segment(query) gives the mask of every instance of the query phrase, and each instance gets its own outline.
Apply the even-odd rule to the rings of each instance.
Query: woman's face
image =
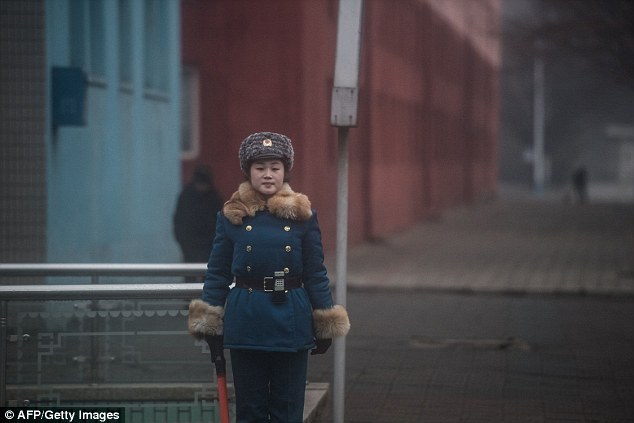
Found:
[[[284,182],[284,178],[285,174],[283,162],[277,159],[271,159],[269,160],[257,160],[252,163],[250,169],[250,182],[254,189],[262,194],[267,198],[275,194],[281,189]]]

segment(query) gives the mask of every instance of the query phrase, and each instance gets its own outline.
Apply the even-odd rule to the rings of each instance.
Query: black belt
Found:
[[[236,276],[234,280],[236,285],[236,287],[249,289],[260,290],[267,292],[273,292],[275,287],[275,279],[282,279],[278,277],[251,278],[239,277]],[[283,277],[284,281],[284,290],[296,289],[302,287],[302,277]]]

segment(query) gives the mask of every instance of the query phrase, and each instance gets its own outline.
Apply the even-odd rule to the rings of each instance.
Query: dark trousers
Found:
[[[243,350],[230,350],[236,400],[236,423],[301,423],[303,419],[303,414],[308,356],[308,351],[302,351],[293,353],[275,352],[266,352]]]

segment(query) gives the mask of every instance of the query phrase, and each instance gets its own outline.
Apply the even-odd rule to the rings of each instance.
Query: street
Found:
[[[350,249],[347,303],[353,327],[346,340],[346,386],[345,419],[346,423],[523,422],[582,422],[607,423],[634,422],[634,207],[630,204],[568,204],[557,195],[535,200],[528,192],[503,192],[498,200],[458,209],[390,238]],[[332,382],[333,351],[324,356],[310,357],[309,382]],[[332,401],[320,410],[316,423],[332,422]]]
[[[609,423],[634,421],[634,331],[634,298],[527,296],[409,292],[368,292],[349,292],[348,305],[354,327],[347,339],[347,356],[345,421],[349,423],[392,422],[584,422]],[[332,353],[325,357],[310,358],[309,381],[327,381],[332,379]],[[327,405],[315,422],[332,422],[331,406]]]

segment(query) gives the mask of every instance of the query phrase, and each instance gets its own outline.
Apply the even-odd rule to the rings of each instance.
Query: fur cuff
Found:
[[[350,328],[350,324],[348,314],[345,308],[341,305],[336,305],[332,308],[328,309],[319,309],[313,310],[313,325],[316,339],[326,339],[344,336],[346,336]]]
[[[223,325],[224,307],[220,306],[212,306],[199,299],[195,299],[190,302],[189,307],[188,328],[191,335],[195,338],[200,340],[204,339],[207,335],[223,335]]]

